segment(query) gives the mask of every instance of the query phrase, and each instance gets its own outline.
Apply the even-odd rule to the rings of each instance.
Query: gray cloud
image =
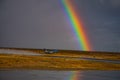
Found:
[[[81,14],[84,21],[83,21],[85,26],[87,30],[86,30],[89,36],[88,36],[90,41],[93,46],[94,49],[92,50],[108,51],[112,51],[119,52],[120,50],[120,43],[119,45],[120,39],[119,35],[120,33],[120,26],[119,28],[120,24],[120,13],[119,15],[120,10],[119,6],[116,8],[112,5],[114,1],[114,0],[110,1],[112,0],[91,0],[93,1],[87,0],[76,0],[76,4],[79,9],[79,13]]]
[[[0,46],[3,47],[17,47],[38,48],[48,48],[69,49],[74,49],[78,50],[79,49],[77,39],[74,33],[67,20],[64,12],[62,6],[58,0],[0,0],[0,28]],[[88,38],[91,44],[92,47],[93,45],[93,50],[102,51],[115,51],[120,52],[120,40],[119,36],[120,32],[120,5],[119,7],[120,1],[118,0],[75,0],[74,6],[75,5],[76,5],[77,11],[83,22],[84,22],[85,30],[87,32]]]
[[[35,0],[10,0],[12,1],[7,0],[3,3],[2,3],[3,5],[0,11],[3,12],[0,14],[1,20],[1,28],[0,33],[1,31],[1,37],[0,44],[1,46],[12,47],[24,47],[43,48],[60,48],[65,49],[63,48],[72,49],[78,49],[74,47],[77,45],[76,44],[76,41],[73,41],[73,37],[74,37],[71,32],[72,31],[70,27],[67,25],[69,25],[66,21],[64,14],[58,2],[59,1],[54,0],[50,1],[51,0],[39,0],[41,1]]]
[[[116,8],[119,7],[120,7],[120,0],[110,0],[111,5]]]

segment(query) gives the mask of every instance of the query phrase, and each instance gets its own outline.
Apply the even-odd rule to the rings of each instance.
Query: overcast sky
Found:
[[[64,11],[60,2],[60,0],[0,0],[0,47],[8,47],[29,48],[48,48],[65,49],[80,50],[78,46],[78,43],[73,31],[68,23],[67,19],[66,19]],[[93,49],[93,51],[108,51],[112,52],[112,51],[116,52],[120,52],[120,0],[74,0],[74,4],[77,9],[78,13],[80,13],[83,21],[88,35],[88,38]]]

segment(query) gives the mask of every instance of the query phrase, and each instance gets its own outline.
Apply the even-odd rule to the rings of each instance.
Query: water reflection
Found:
[[[29,55],[41,55],[34,52],[22,50],[17,50],[5,49],[0,49],[0,53],[5,54],[16,54]]]
[[[83,80],[120,80],[120,71],[86,71],[81,73],[84,75],[82,76]]]
[[[1,70],[0,73],[0,80],[120,80],[120,76],[118,75],[120,75],[120,71],[54,71],[38,70]]]
[[[67,77],[66,78],[65,80],[82,80],[82,76],[81,72],[83,71],[72,71],[68,73],[70,73],[71,74]]]

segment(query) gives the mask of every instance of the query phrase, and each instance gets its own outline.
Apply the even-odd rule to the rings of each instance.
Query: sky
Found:
[[[39,49],[43,48],[58,49],[77,50],[81,50],[78,46],[78,44],[76,36],[75,36],[73,31],[66,17],[61,0],[0,0],[0,47],[7,47],[28,48],[34,48]],[[120,36],[119,38],[120,30],[120,0],[74,0],[74,5],[77,9],[77,12],[80,13],[79,17],[82,17],[82,22],[84,23],[86,34],[87,32],[88,38],[88,39],[92,48],[91,52],[92,51],[101,51],[116,52],[120,52]]]

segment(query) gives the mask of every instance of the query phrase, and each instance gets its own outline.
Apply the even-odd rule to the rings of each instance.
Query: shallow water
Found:
[[[5,54],[16,54],[29,55],[41,55],[39,54],[34,52],[22,50],[16,50],[4,49],[0,49],[0,53]]]
[[[0,73],[0,80],[120,80],[120,71],[56,71],[40,70],[1,70]]]
[[[101,62],[105,62],[112,63],[120,64],[120,61],[116,60],[109,60],[101,59],[89,58],[80,58],[86,60]]]
[[[72,59],[77,59],[77,60],[89,60],[89,61],[97,61],[97,62],[107,62],[107,63],[115,63],[115,64],[120,64],[120,61],[119,60],[105,60],[105,59],[96,59],[96,58],[85,58],[84,56],[83,58],[80,57],[80,58],[73,58],[73,57],[71,57]],[[65,56],[65,57],[64,56],[48,56],[53,58],[68,58],[68,57]],[[70,58],[70,57],[69,58]]]

